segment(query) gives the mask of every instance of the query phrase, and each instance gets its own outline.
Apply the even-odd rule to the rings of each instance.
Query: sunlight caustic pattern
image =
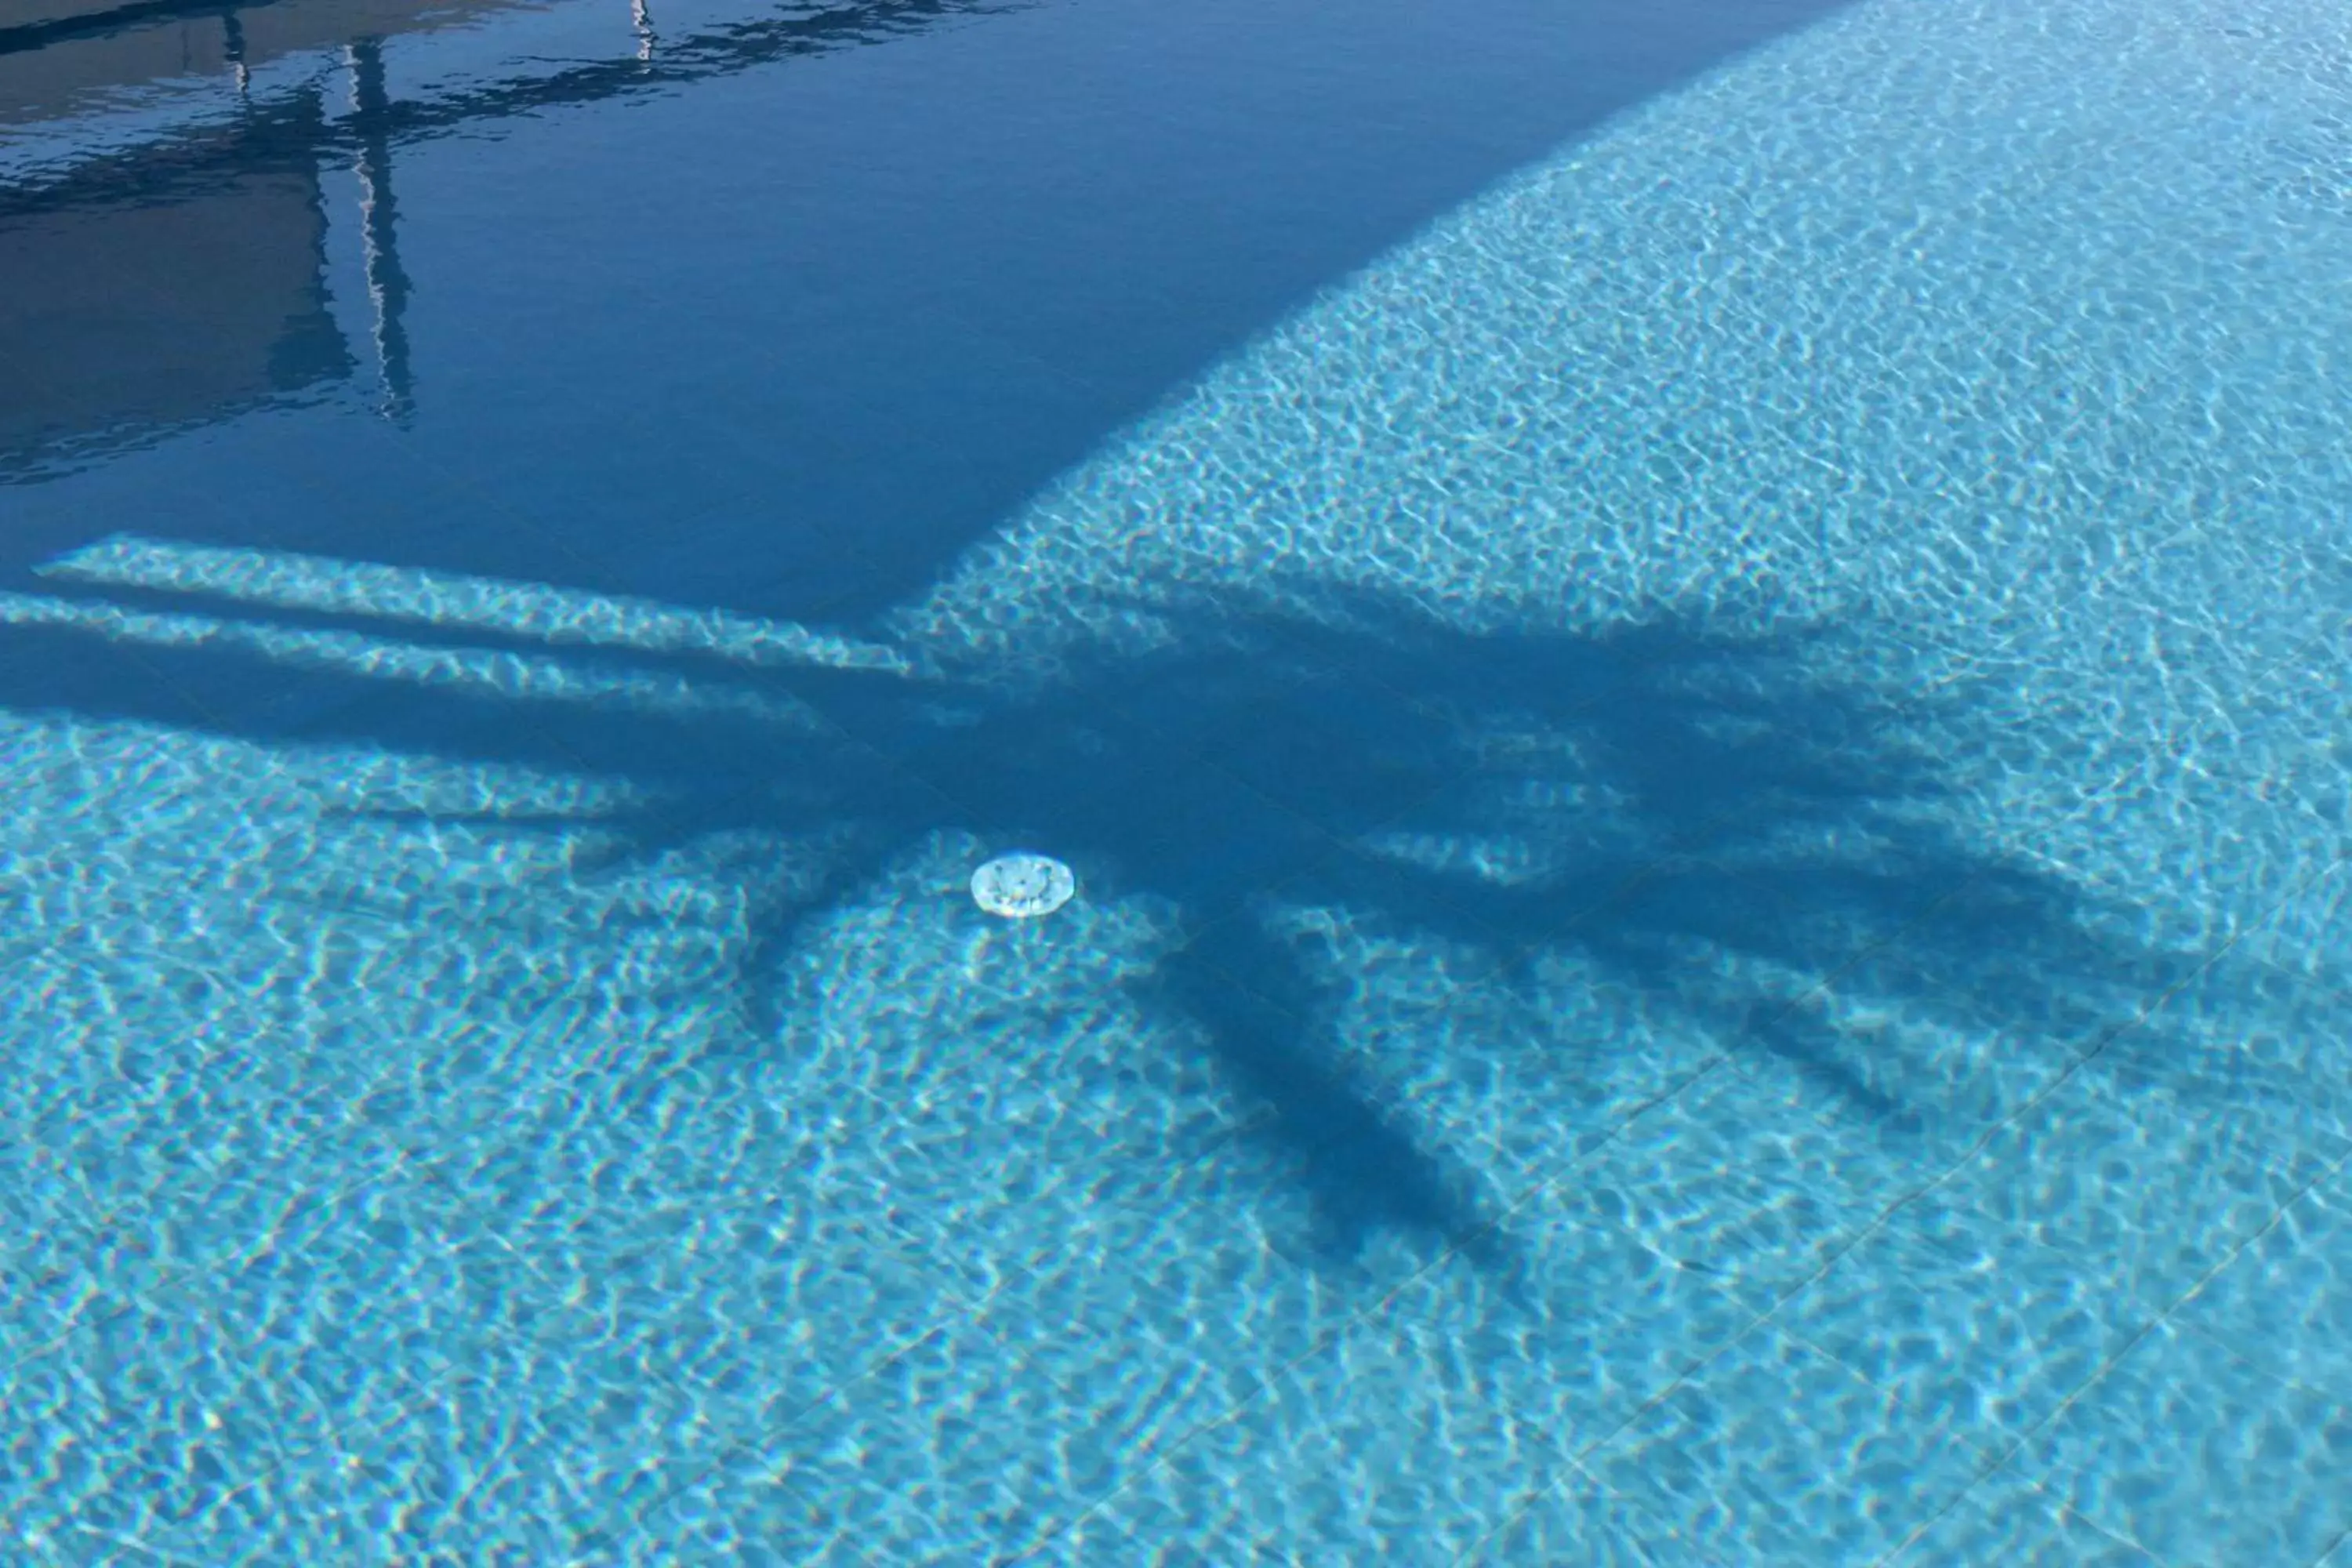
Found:
[[[1944,819],[1966,842],[2014,854],[2111,904],[2096,919],[2155,950],[2255,960],[2258,976],[2158,983],[2142,1044],[2102,1029],[2099,1108],[2032,1109],[2049,1077],[1981,1089],[2031,1059],[2040,1008],[1980,1016],[1975,1042],[1848,972],[1816,994],[1853,1051],[1919,1050],[1935,1064],[1914,1090],[1951,1122],[1975,1092],[2015,1118],[1847,1265],[1793,1309],[1794,1325],[1852,1311],[1847,1328],[1757,1339],[1586,1462],[1495,1546],[1498,1562],[1593,1551],[1601,1481],[1676,1521],[1706,1562],[1865,1562],[1911,1542],[1917,1560],[2316,1560],[2352,1521],[2317,1494],[2348,1483],[2315,1402],[2273,1385],[2294,1496],[2271,1529],[2161,1416],[2164,1387],[2270,1387],[2178,1322],[2220,1323],[2200,1279],[2316,1181],[2343,1203],[2347,1067],[2336,1030],[2352,940],[2346,914],[2352,510],[2352,300],[2331,281],[2351,273],[2352,21],[2329,6],[2078,2],[2051,5],[1874,4],[1723,71],[1440,224],[1227,363],[1200,389],[1055,487],[898,626],[983,679],[1050,682],[1067,658],[1181,639],[1191,595],[1315,614],[1333,584],[1408,601],[1460,627],[1605,626],[1685,615],[1714,627],[1822,626],[1819,668],[1882,696],[1942,770]],[[1973,1393],[1879,1405],[1805,1347],[1893,1374],[1891,1322],[1861,1302],[1874,1269],[1944,1270],[1958,1255],[1995,1271],[1914,1302],[1958,1357],[1972,1337],[2026,1336],[2042,1397],[1979,1428],[1961,1419]],[[1230,1520],[1231,1539],[1299,1539],[1296,1492],[1237,1500],[1202,1458],[1158,1475],[1131,1520]],[[1710,1160],[1753,1173],[1822,1130],[1750,1107],[1754,1137],[1681,1124],[1645,1118],[1696,1207]],[[1338,1452],[1303,1415],[1290,1468],[1334,1477],[1321,1507],[1441,1483],[1394,1438]],[[2257,1339],[2238,1352],[2344,1396],[2352,1367],[2313,1345],[2310,1323],[2343,1310],[2352,1259],[2338,1241],[2309,1266],[2293,1353]],[[1891,1190],[1845,1184],[1868,1163],[1834,1139],[1780,1195],[1870,1214]],[[1394,1421],[1452,1419],[1428,1341]],[[1912,1495],[1895,1504],[1832,1458],[1881,1441]],[[2011,1467],[1944,1514],[1973,1473],[1968,1443]],[[1769,1479],[1783,1468],[1840,1495],[1782,1502]],[[1341,1358],[1300,1410],[1348,1407]],[[2185,1173],[2162,1199],[2119,1189],[2167,1165]],[[2086,1382],[2159,1318],[2165,1328],[2105,1381]],[[1237,1419],[1231,1464],[1268,1437]],[[1859,1406],[1808,1413],[1816,1384]],[[1611,1193],[1606,1158],[1570,1182]]]
[[[1207,1562],[2319,1564],[2347,1535],[2352,1078],[2346,819],[2352,219],[2341,200],[2352,21],[2308,4],[1887,2],[1739,62],[1501,188],[1348,282],[1047,493],[878,638],[384,567],[121,538],[53,563],[58,593],[0,598],[9,622],[168,662],[200,651],[467,704],[546,734],[572,768],[394,752],[328,727],[277,746],[56,715],[6,718],[5,993],[7,1468],[0,1523],[41,1561],[352,1562],[509,1551],[520,1560],[1127,1563],[1174,1542]],[[1041,921],[994,921],[971,904],[972,869],[1015,847],[1067,859],[1087,893]]]
[[[2031,843],[2045,818],[2080,818],[2063,858],[2156,903],[2252,912],[2329,829],[2294,811],[2345,799],[2335,659],[2352,588],[2340,531],[2352,500],[2352,306],[2332,287],[2352,252],[2346,211],[2308,193],[2345,173],[2347,24],[2311,5],[2073,4],[1869,5],[1725,70],[1445,221],[1230,363],[1194,395],[1056,486],[900,626],[947,658],[1049,662],[1071,640],[1142,634],[1120,607],[1202,586],[1280,604],[1339,582],[1412,598],[1464,625],[1603,626],[1675,611],[1757,626],[1813,620],[1852,629],[1848,665],[1894,690],[1969,690],[1987,826]],[[2158,824],[2075,809],[2118,785],[2156,814],[2180,799],[2272,795],[2261,853],[2201,844],[2185,865]],[[2308,660],[2249,711],[2255,680],[2298,649]]]

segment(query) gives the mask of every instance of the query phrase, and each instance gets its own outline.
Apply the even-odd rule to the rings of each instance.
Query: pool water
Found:
[[[0,1535],[26,1564],[1583,1564],[2352,1568],[2352,12],[2306,0],[1471,1],[1465,5],[922,0],[826,10],[726,0],[102,9],[23,0],[0,23]],[[1013,852],[1066,864],[1076,896],[1034,919],[979,908],[973,873]]]

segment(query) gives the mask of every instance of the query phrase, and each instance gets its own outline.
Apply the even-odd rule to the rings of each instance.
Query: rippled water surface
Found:
[[[1467,0],[1466,5],[971,0],[841,5],[281,0],[241,7],[0,0],[0,1537],[27,1564],[1238,1564],[2352,1568],[2352,13],[2309,0]],[[1024,919],[978,907],[974,871],[1014,853],[1067,868]]]

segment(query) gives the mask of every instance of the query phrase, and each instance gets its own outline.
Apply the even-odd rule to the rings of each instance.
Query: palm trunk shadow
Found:
[[[1323,1262],[1349,1264],[1376,1233],[1392,1231],[1423,1237],[1486,1267],[1500,1262],[1505,1248],[1498,1227],[1481,1213],[1472,1174],[1411,1133],[1392,1109],[1346,1068],[1331,1019],[1332,1006],[1295,954],[1250,911],[1231,906],[1211,912],[1193,939],[1162,962],[1150,984],[1161,1006],[1201,1026],[1218,1068],[1270,1119],[1269,1138],[1302,1185],[1315,1216],[1314,1255]]]

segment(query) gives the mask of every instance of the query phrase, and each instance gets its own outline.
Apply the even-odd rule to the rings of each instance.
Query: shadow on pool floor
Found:
[[[776,1041],[784,1026],[777,977],[814,920],[926,837],[951,831],[1050,853],[1081,867],[1097,896],[1155,895],[1181,911],[1181,939],[1148,984],[1148,1001],[1191,1020],[1315,1205],[1318,1256],[1344,1261],[1376,1230],[1402,1230],[1492,1263],[1507,1249],[1466,1165],[1417,1134],[1349,1063],[1334,1029],[1340,995],[1274,917],[1274,905],[1340,907],[1375,929],[1486,953],[1497,984],[1517,984],[1536,955],[1569,950],[1738,1050],[1769,1054],[1848,1114],[1899,1134],[1930,1124],[1943,1108],[1906,1102],[1883,1084],[1900,1076],[1801,994],[1847,963],[1866,965],[1871,994],[1981,1033],[2087,1048],[2196,960],[2122,943],[2084,889],[1952,826],[1937,760],[1914,742],[1926,713],[1820,678],[1821,627],[1748,637],[1665,621],[1595,635],[1461,632],[1412,610],[1352,596],[1290,618],[1201,609],[1177,617],[1165,652],[1101,660],[1033,695],[879,671],[811,669],[762,678],[768,697],[808,703],[830,723],[783,743],[731,725],[600,710],[484,712],[470,700],[418,696],[349,738],[574,770],[583,754],[643,790],[646,806],[591,817],[485,818],[512,831],[594,831],[606,847],[586,876],[727,835],[824,836],[839,852],[822,893],[769,900],[739,964],[748,1038]],[[314,706],[308,739],[348,715]],[[1508,878],[1478,872],[1480,855],[1513,862]]]

